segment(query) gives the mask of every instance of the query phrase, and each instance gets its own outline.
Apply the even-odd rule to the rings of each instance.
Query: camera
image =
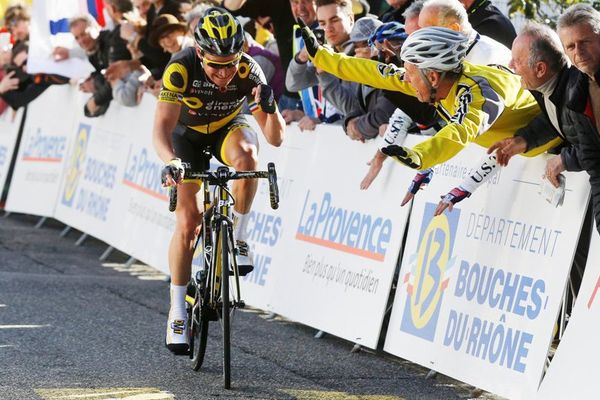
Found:
[[[312,30],[320,46],[325,44],[325,33],[324,29],[320,28],[316,28]]]

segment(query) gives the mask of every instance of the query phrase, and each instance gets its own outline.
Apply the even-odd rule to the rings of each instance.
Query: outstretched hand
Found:
[[[371,184],[375,179],[378,175],[386,158],[388,157],[379,151],[378,150],[373,159],[367,162],[369,169],[366,175],[363,179],[360,184],[360,189],[365,190],[369,188]]]
[[[496,152],[497,163],[501,166],[506,166],[512,156],[517,154],[524,153],[527,149],[527,143],[524,138],[517,136],[508,138],[504,139],[497,142],[488,148],[487,153],[492,154],[495,150]]]
[[[455,204],[469,197],[472,193],[460,187],[456,187],[444,196],[441,196],[441,200],[436,208],[434,212],[434,216],[440,215],[447,209],[451,212]]]
[[[301,28],[301,34],[305,44],[305,47],[310,57],[313,58],[316,54],[320,46],[316,37],[312,31],[304,22],[301,18],[297,18],[298,22]]]
[[[404,198],[401,203],[401,207],[405,205],[412,200],[419,191],[424,189],[431,181],[433,177],[433,169],[426,169],[426,170],[418,172],[413,179]]]

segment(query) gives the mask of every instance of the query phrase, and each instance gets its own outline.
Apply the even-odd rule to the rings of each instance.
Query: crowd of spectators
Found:
[[[596,220],[600,223],[600,194],[597,161],[588,154],[597,155],[597,123],[600,119],[600,93],[595,80],[600,62],[594,64],[600,53],[600,24],[597,12],[591,6],[573,5],[575,17],[561,16],[558,32],[572,30],[581,23],[591,26],[590,31],[569,33],[591,36],[593,49],[580,56],[586,46],[561,36],[562,43],[551,28],[532,28],[530,23],[520,35],[527,38],[515,41],[517,34],[510,20],[488,0],[117,0],[104,0],[106,23],[103,27],[90,15],[81,15],[69,20],[69,28],[78,46],[72,49],[56,47],[52,52],[56,62],[75,57],[87,59],[95,70],[79,84],[80,91],[91,94],[82,111],[89,117],[103,116],[113,100],[129,108],[138,105],[144,92],[156,96],[160,90],[163,71],[173,54],[194,45],[194,28],[203,12],[210,7],[220,6],[228,10],[240,20],[246,32],[245,52],[252,56],[262,68],[287,123],[297,122],[301,130],[314,130],[319,123],[341,124],[349,139],[363,142],[380,138],[393,127],[394,115],[400,113],[412,122],[407,131],[433,134],[444,125],[433,104],[399,92],[379,89],[340,79],[315,67],[308,56],[300,30],[301,25],[309,26],[319,40],[340,53],[400,66],[399,51],[406,37],[420,28],[435,26],[461,32],[470,39],[466,60],[476,64],[496,64],[508,68],[522,76],[523,86],[534,93],[543,111],[535,122],[518,133],[502,154],[522,152],[548,139],[540,131],[551,132],[562,137],[568,144],[546,169],[551,182],[558,184],[557,176],[564,170],[587,170],[592,176]],[[0,36],[0,112],[8,106],[16,109],[27,104],[52,84],[66,84],[69,79],[56,75],[26,73],[30,16],[26,7],[17,3],[5,10]],[[543,62],[552,63],[547,69],[560,75],[552,78],[550,87],[560,81],[560,90],[551,92],[540,79],[541,72],[536,69]],[[361,186],[365,190],[377,175],[386,156],[378,151]],[[589,133],[592,139],[579,137],[573,127]],[[553,35],[554,53],[548,52],[548,37]],[[581,98],[564,99],[574,92]],[[552,108],[554,99],[560,103]]]

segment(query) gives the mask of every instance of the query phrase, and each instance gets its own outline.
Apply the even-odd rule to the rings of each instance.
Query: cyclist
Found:
[[[528,124],[541,110],[531,94],[522,88],[518,77],[500,68],[472,64],[464,60],[468,47],[468,38],[461,33],[443,27],[427,27],[412,33],[403,44],[400,55],[405,64],[405,69],[368,60],[353,58],[334,53],[319,45],[309,29],[302,30],[308,52],[316,66],[343,79],[352,80],[375,87],[403,92],[416,97],[422,102],[434,104],[440,117],[448,123],[432,137],[411,148],[395,144],[382,148],[383,153],[410,167],[419,170],[427,169],[450,159],[472,141],[487,148],[498,140],[511,136],[520,128]],[[468,179],[445,196],[438,207],[438,213],[467,197],[479,186],[474,178]],[[555,146],[561,141],[559,137],[542,146],[528,151],[524,156],[535,156]],[[488,168],[482,164],[480,168]]]
[[[239,170],[256,170],[258,146],[256,134],[240,113],[246,100],[268,143],[278,147],[283,139],[285,123],[276,106],[272,90],[265,82],[264,75],[254,60],[242,52],[244,33],[239,22],[227,11],[216,7],[206,10],[195,30],[195,46],[184,50],[173,57],[165,70],[156,110],[153,135],[154,146],[159,156],[166,164],[162,172],[163,186],[179,185],[176,214],[176,224],[169,250],[169,263],[171,276],[170,307],[167,327],[166,346],[176,354],[188,353],[188,326],[185,305],[186,286],[190,278],[193,247],[201,216],[195,197],[200,189],[199,182],[185,180],[185,169],[200,171],[209,169],[209,159],[203,155],[202,149],[208,145],[214,157],[224,164]],[[235,221],[234,236],[244,241],[246,220],[257,188],[256,180],[239,180],[233,184],[233,194],[236,200],[233,212]],[[238,266],[252,266],[250,254],[245,257],[238,256]]]

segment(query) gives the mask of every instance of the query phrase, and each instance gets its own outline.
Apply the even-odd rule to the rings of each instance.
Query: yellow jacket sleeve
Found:
[[[429,168],[442,163],[450,159],[463,149],[469,143],[475,140],[481,133],[487,129],[487,125],[490,117],[484,110],[483,104],[487,100],[478,93],[473,93],[469,87],[462,87],[454,97],[454,103],[453,108],[455,111],[448,122],[448,124],[439,131],[430,139],[417,145],[412,149],[421,157],[421,169]]]
[[[406,82],[401,79],[405,70],[392,64],[385,64],[372,60],[347,56],[341,53],[336,53],[329,49],[321,46],[312,61],[316,67],[336,76],[343,80],[356,82],[368,85],[374,88],[383,89],[402,92],[412,96],[416,96],[415,90]]]

